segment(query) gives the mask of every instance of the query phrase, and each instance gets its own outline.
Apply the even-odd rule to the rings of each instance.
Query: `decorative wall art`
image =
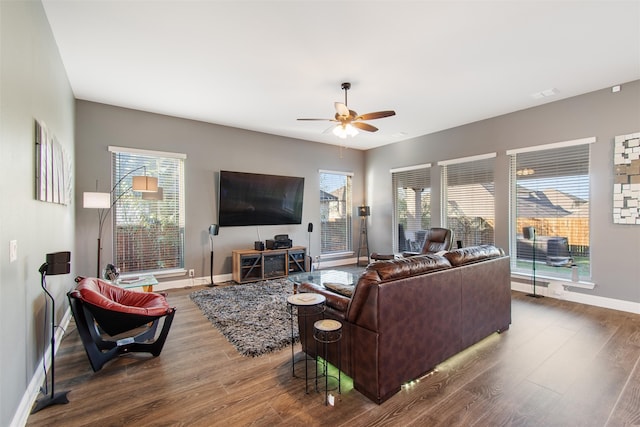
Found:
[[[615,178],[613,196],[613,222],[619,224],[633,224],[640,225],[640,132],[631,134],[616,136],[614,140],[614,170]]]
[[[36,182],[35,195],[37,200],[67,205],[71,199],[71,163],[66,154],[62,146],[55,137],[48,130],[45,125],[35,120],[35,127]]]

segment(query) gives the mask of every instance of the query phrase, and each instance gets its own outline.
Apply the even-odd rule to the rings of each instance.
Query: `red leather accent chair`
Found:
[[[77,328],[93,370],[96,372],[102,368],[105,363],[121,354],[131,352],[147,352],[156,357],[160,354],[166,340],[176,309],[169,306],[164,294],[125,289],[96,278],[85,278],[80,280],[76,288],[68,293],[68,297]],[[110,341],[101,331],[112,337],[145,326],[135,335]],[[156,338],[156,330],[161,319],[165,319],[160,333]]]

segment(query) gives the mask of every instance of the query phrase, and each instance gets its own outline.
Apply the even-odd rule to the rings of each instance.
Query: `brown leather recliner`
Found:
[[[403,252],[401,256],[406,257],[415,256],[421,254],[432,253],[451,250],[453,242],[453,233],[451,229],[435,227],[428,230],[422,248],[420,252]],[[395,255],[391,255],[374,253],[370,255],[372,260],[385,260],[394,259]]]

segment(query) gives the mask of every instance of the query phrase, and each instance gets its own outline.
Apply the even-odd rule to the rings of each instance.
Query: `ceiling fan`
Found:
[[[354,110],[350,110],[347,105],[347,92],[351,87],[351,83],[345,82],[340,85],[345,93],[345,99],[344,103],[336,102],[334,104],[336,111],[334,118],[330,119],[308,118],[300,118],[296,120],[305,121],[329,121],[339,123],[329,128],[325,132],[332,130],[335,135],[343,139],[349,136],[354,136],[358,133],[357,129],[371,132],[375,132],[379,129],[363,121],[382,118],[396,115],[394,110],[390,110],[368,113],[359,116]]]

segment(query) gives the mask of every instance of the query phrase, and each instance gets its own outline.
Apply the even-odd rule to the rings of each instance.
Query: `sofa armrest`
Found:
[[[345,313],[349,304],[351,299],[345,296],[336,293],[332,291],[327,289],[323,286],[318,285],[313,283],[306,282],[299,285],[298,288],[299,292],[307,292],[320,294],[326,297],[326,305],[338,311]]]
[[[421,253],[419,252],[405,251],[407,252],[403,252],[402,255],[404,257],[411,257],[419,255],[421,255]]]
[[[375,252],[370,255],[370,257],[371,259],[376,260],[391,260],[395,259],[395,255],[393,254],[380,254],[376,252]]]

